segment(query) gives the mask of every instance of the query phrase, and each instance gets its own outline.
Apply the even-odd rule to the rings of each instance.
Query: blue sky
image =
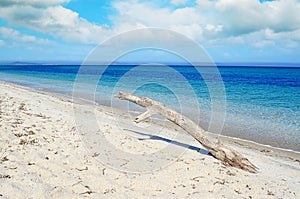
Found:
[[[110,1],[104,0],[0,0],[0,61],[40,61],[45,62],[52,61],[82,61],[97,44],[117,34],[138,28],[156,27],[175,31],[188,37],[201,44],[215,62],[300,62],[300,0],[276,0],[272,1],[260,0],[154,0],[147,1],[137,0],[116,0]],[[127,61],[142,61],[144,56],[140,53],[135,56],[130,56]],[[160,58],[145,52],[148,59],[154,61]],[[170,56],[165,55],[164,59],[171,62],[177,60]],[[178,44],[178,48],[182,47]]]

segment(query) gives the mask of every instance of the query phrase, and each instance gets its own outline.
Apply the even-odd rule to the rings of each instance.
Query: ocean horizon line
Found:
[[[88,64],[77,61],[72,62],[68,61],[39,62],[15,61],[0,61],[0,66],[19,66],[17,65],[24,66],[32,66],[36,65],[39,66],[43,65],[48,66],[79,66],[83,65],[90,66],[104,66],[108,65],[113,66],[128,66],[145,65],[145,66],[149,65],[153,66],[158,65],[179,66],[185,66],[189,67],[195,65],[189,64],[191,63],[163,62],[158,62],[160,61],[154,62],[112,62],[92,63],[88,63]],[[196,63],[197,65],[195,66],[207,67],[215,66],[220,67],[250,67],[273,68],[271,67],[278,68],[300,68],[300,63],[296,62],[219,62],[211,63],[199,62],[201,63]]]

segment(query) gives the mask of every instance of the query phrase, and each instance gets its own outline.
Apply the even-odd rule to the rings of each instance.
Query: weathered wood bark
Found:
[[[187,117],[169,108],[165,105],[159,102],[146,97],[141,97],[130,94],[125,92],[121,92],[116,96],[122,100],[127,100],[143,107],[147,108],[146,112],[140,115],[135,118],[135,122],[140,122],[148,118],[154,114],[159,114],[165,117],[170,121],[176,124],[182,128],[199,142],[216,158],[222,161],[225,165],[229,165],[234,167],[239,168],[252,173],[257,173],[258,168],[254,165],[246,158],[237,152],[225,146],[218,141],[211,138],[207,135],[204,135],[206,131]]]

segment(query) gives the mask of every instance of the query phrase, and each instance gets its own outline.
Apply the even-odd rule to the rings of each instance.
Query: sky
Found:
[[[88,0],[0,0],[0,61],[12,61],[71,62],[84,60],[95,47],[102,42],[118,34],[135,29],[153,27],[175,31],[193,40],[203,47],[210,57],[216,62],[245,62],[300,63],[300,0],[185,0]],[[129,61],[141,61],[146,57],[150,60],[158,59],[157,53],[141,53],[126,59]],[[177,60],[171,56],[164,55],[166,60],[171,62]],[[178,42],[177,48],[181,47]]]

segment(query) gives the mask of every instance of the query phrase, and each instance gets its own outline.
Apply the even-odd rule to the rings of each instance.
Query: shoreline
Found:
[[[33,88],[23,85],[15,83],[9,82],[4,81],[0,80],[0,84],[7,84],[12,86],[19,87],[19,88],[39,93],[61,98],[75,101],[76,102],[87,103],[85,104],[95,105],[101,107],[106,107],[121,110],[119,111],[124,111],[123,109],[112,107],[96,103],[82,98],[78,99],[75,99],[71,96],[62,92],[54,92],[48,91],[45,89]],[[278,147],[267,144],[257,142],[257,141],[240,138],[227,135],[219,134],[219,135],[212,133],[210,134],[227,138],[241,141],[246,143],[253,144],[264,147],[273,148],[277,150],[280,150],[300,154],[300,151],[294,150],[294,149]],[[155,119],[160,121],[160,119],[156,118]]]
[[[94,106],[79,100],[74,102],[68,98],[0,81],[0,195],[6,198],[41,198],[45,196],[71,198],[175,198],[296,198],[300,196],[300,155],[296,152],[282,150],[228,137],[220,136],[220,140],[226,145],[242,154],[260,169],[258,174],[252,174],[239,169],[223,165],[217,160],[206,153],[204,148],[196,141],[189,136],[185,138],[183,130],[169,122],[165,122],[157,120],[146,121],[138,125],[134,125],[130,115],[121,110],[103,106]],[[96,153],[86,148],[89,146],[77,129],[81,126],[74,120],[74,104],[78,105],[79,110],[78,114],[88,122],[88,116],[92,109],[97,119],[97,126],[107,142],[111,143],[115,148],[108,148],[108,151],[100,151]],[[147,157],[152,154],[158,155],[155,163],[161,164],[166,161],[161,167],[145,172],[125,172],[129,169],[137,169],[147,166],[148,162],[144,162],[137,157]],[[133,155],[132,162],[128,162],[129,167],[121,162]],[[118,150],[125,152],[128,156],[115,156]],[[85,128],[83,133],[93,132],[90,128]],[[104,162],[104,156],[109,158],[112,162]],[[170,146],[174,147],[174,151],[166,150]],[[88,123],[88,127],[93,127],[89,124],[95,125],[95,123]],[[131,164],[136,159],[136,164]],[[158,158],[160,154],[163,159]]]

